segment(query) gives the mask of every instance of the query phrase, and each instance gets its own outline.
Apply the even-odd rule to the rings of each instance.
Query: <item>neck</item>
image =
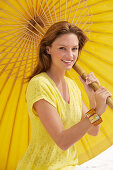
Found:
[[[64,79],[65,71],[64,70],[62,71],[57,69],[56,71],[56,69],[51,67],[48,71],[45,72],[49,75],[49,77],[53,79],[54,82],[58,85],[64,83],[65,80]]]

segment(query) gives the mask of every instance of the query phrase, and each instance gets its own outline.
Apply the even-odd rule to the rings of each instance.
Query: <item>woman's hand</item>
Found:
[[[88,85],[94,82],[97,82],[99,85],[100,87],[100,82],[99,81],[95,76],[93,72],[90,72],[86,77],[86,81],[82,79],[83,78],[79,76],[80,79],[84,86],[84,87],[89,99],[91,109],[92,107],[95,108],[96,107],[95,94],[94,90]]]
[[[97,82],[99,85],[100,87],[100,82],[99,81],[95,76],[93,72],[90,72],[86,77],[86,81],[83,79],[81,79],[83,78],[79,76],[80,79],[84,86],[86,92],[89,98],[91,95],[94,95],[94,90],[88,85],[94,82]]]
[[[96,113],[100,115],[101,116],[106,110],[107,106],[106,101],[109,96],[112,97],[112,95],[107,89],[102,86],[97,90],[96,90],[95,94],[96,106]]]
[[[91,105],[89,106],[93,105],[91,106],[96,109],[96,114],[97,112],[100,116],[106,111],[107,105],[106,103],[107,97],[112,96],[112,95],[107,89],[102,86],[100,86],[100,84],[99,80],[95,77],[93,72],[92,72],[88,74],[86,78],[86,82],[79,76],[80,79],[83,84],[89,98],[90,103]],[[88,84],[94,83],[92,82],[97,82],[99,84],[100,88],[98,90],[94,91]]]

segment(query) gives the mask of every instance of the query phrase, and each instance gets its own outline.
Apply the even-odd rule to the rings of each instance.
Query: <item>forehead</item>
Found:
[[[79,41],[77,35],[76,35],[73,33],[67,33],[69,34],[63,34],[58,37],[58,39],[57,37],[53,43],[55,45],[66,45],[64,46],[68,45],[66,46],[70,45],[74,45],[72,46],[80,44],[79,43]]]

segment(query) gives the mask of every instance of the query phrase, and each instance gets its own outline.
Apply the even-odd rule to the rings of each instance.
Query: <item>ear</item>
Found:
[[[51,54],[50,46],[46,46],[46,50],[47,54]]]

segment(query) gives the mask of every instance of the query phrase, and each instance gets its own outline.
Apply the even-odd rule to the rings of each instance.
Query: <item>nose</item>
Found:
[[[72,50],[68,50],[67,53],[67,59],[69,60],[73,60],[73,51]]]

